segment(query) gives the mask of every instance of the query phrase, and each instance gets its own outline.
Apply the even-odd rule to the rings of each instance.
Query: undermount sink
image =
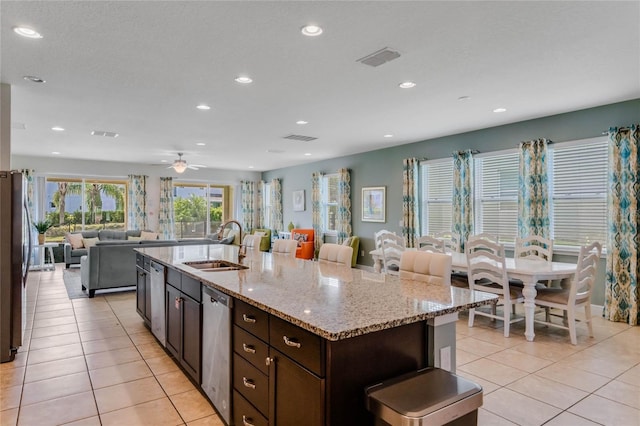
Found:
[[[234,263],[224,260],[207,260],[205,261],[194,261],[184,262],[185,265],[198,269],[205,272],[229,271],[236,270],[248,269],[248,267],[246,266]]]

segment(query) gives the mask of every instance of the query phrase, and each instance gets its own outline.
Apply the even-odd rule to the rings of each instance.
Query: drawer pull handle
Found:
[[[254,346],[243,343],[242,346],[244,351],[248,353],[255,354],[256,352],[256,350]]]
[[[247,418],[244,414],[242,417],[243,426],[254,426],[254,423],[251,423],[252,419],[251,417]]]
[[[245,377],[243,377],[243,385],[248,388],[253,389],[257,388],[256,387],[255,383],[250,379],[248,379]]]
[[[298,342],[292,339],[290,339],[286,336],[283,336],[284,343],[288,346],[298,348],[302,347],[300,346],[302,345]]]
[[[255,318],[251,316],[247,316],[246,314],[243,314],[243,318],[244,322],[251,323],[256,323],[256,319]]]

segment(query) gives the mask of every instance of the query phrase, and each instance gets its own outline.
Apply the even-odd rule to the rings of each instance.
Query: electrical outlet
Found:
[[[365,251],[363,250],[361,250],[361,256],[364,256],[365,255]]]
[[[447,346],[440,349],[440,368],[447,371],[451,371],[451,346]]]

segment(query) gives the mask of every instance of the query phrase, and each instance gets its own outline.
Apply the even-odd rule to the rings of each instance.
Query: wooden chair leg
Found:
[[[473,309],[469,309],[469,314],[468,327],[471,328],[472,328],[474,324],[475,310],[475,309],[471,308]]]
[[[568,310],[564,312],[566,312],[568,317],[569,324],[568,325],[571,343],[574,345],[577,345],[576,326],[575,317],[575,313],[572,309],[571,311]]]
[[[589,334],[590,337],[594,337],[593,333],[592,320],[590,305],[591,304],[586,304],[584,308],[585,310],[585,315],[588,328]]]
[[[504,306],[503,312],[504,312],[503,316],[504,326],[504,337],[509,337],[510,329],[510,311],[508,307],[509,306]],[[511,305],[514,306],[516,305]]]

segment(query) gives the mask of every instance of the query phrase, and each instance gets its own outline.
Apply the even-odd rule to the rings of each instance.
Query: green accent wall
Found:
[[[473,149],[482,153],[515,148],[519,142],[543,137],[555,142],[560,142],[598,137],[610,127],[624,127],[640,121],[640,98],[629,101],[545,117],[398,146],[280,169],[262,173],[262,179],[268,181],[273,178],[282,178],[284,226],[291,221],[298,227],[311,227],[311,174],[315,171],[330,173],[344,167],[351,169],[352,211],[352,222],[353,234],[360,237],[360,249],[365,255],[358,254],[358,264],[373,265],[373,261],[368,252],[374,249],[373,233],[379,230],[386,229],[400,233],[402,214],[402,159],[410,157],[433,159],[449,157],[454,150]],[[386,223],[361,222],[361,188],[370,186],[387,186]],[[604,272],[605,263],[603,259],[599,269],[599,278],[592,300],[593,304],[604,305]],[[305,212],[293,212],[292,191],[305,189]],[[575,256],[561,256],[556,260],[575,262]]]

